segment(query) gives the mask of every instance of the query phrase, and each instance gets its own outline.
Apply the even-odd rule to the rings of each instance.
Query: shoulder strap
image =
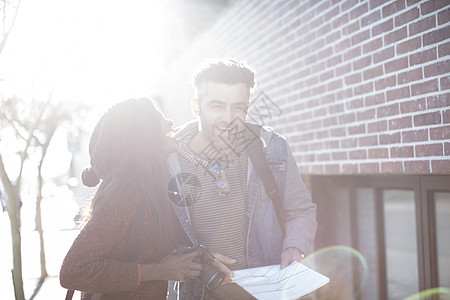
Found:
[[[68,290],[66,294],[65,300],[70,300],[72,299],[74,294],[74,290]]]
[[[275,209],[280,226],[284,233],[285,229],[284,226],[285,222],[281,199],[278,186],[267,162],[267,160],[263,150],[263,145],[260,138],[260,125],[256,125],[248,123],[246,123],[247,127],[247,138],[253,138],[252,142],[248,146],[247,151],[250,159],[255,169],[262,181],[265,189],[266,193],[272,201]],[[254,138],[256,134],[257,138]],[[249,136],[252,135],[253,137]]]

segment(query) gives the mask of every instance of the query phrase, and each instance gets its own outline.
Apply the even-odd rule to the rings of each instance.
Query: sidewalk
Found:
[[[31,205],[24,205],[21,210],[22,218],[22,227],[21,231],[22,245],[22,268],[25,299],[31,300],[64,299],[66,290],[60,286],[58,277],[61,264],[64,257],[77,235],[79,231],[72,229],[66,229],[74,227],[73,218],[73,203],[53,199],[42,205],[43,211],[44,240],[46,260],[46,268],[49,275],[40,286],[39,282],[40,274],[40,249],[38,232],[34,228],[34,207]],[[12,264],[12,252],[10,228],[10,221],[7,212],[0,211],[0,280],[1,284],[0,299],[11,300],[15,299],[14,291],[11,274]],[[79,294],[75,294],[74,299],[79,299]]]
[[[40,286],[39,282],[40,272],[39,247],[39,237],[37,231],[27,232],[22,232],[22,266],[25,298],[35,300],[64,299],[66,290],[60,286],[58,277],[59,271],[62,261],[78,232],[77,230],[56,230],[44,234],[44,240],[46,252],[46,267],[49,275]],[[11,245],[10,236],[5,237],[2,233],[1,240],[6,242],[0,248],[1,257],[0,262],[0,280],[2,283],[2,288],[0,293],[1,299],[15,300],[11,274],[12,263],[10,245]],[[4,247],[6,243],[9,247]]]

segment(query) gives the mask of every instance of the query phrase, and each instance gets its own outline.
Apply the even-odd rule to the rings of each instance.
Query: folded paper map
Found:
[[[280,265],[276,265],[247,269],[234,271],[233,281],[243,288],[254,297],[261,300],[284,299],[297,299],[315,290],[329,282],[329,278],[321,274],[298,262],[294,262],[282,270],[280,270]]]

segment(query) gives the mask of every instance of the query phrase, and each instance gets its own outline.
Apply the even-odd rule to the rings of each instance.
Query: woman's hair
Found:
[[[125,201],[131,197],[140,197],[139,201],[145,200],[150,208],[151,221],[157,233],[157,239],[158,251],[161,255],[166,253],[175,245],[175,233],[174,226],[168,224],[169,216],[173,214],[166,187],[166,177],[164,139],[167,138],[163,132],[163,116],[155,100],[145,99],[131,99],[117,104],[112,107],[103,115],[93,131],[89,145],[90,162],[91,166],[82,172],[82,180],[84,185],[94,187],[102,180],[101,184],[93,199],[91,207],[92,212],[88,212],[88,216],[113,205],[118,201]]]

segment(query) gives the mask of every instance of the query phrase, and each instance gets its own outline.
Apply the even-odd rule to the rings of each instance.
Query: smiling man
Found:
[[[178,153],[172,154],[169,158],[169,168],[174,178],[180,174],[189,174],[198,180],[195,197],[187,195],[189,191],[184,183],[179,181],[175,195],[181,196],[173,202],[173,207],[188,238],[193,245],[203,245],[212,252],[219,253],[222,261],[232,270],[275,264],[281,264],[281,269],[294,261],[299,261],[312,250],[317,225],[316,220],[316,208],[300,176],[297,165],[284,138],[265,127],[252,127],[245,122],[250,104],[250,96],[255,86],[255,72],[243,62],[228,58],[206,62],[194,76],[195,97],[192,101],[192,108],[197,119],[178,129],[176,133]],[[233,283],[222,284],[214,291],[205,288],[200,280],[189,279],[182,283],[179,299],[247,299],[250,295]],[[282,221],[279,220],[274,203],[264,191],[264,183],[252,164],[248,154],[248,145],[256,139],[261,139],[265,157],[278,187],[281,203]],[[256,128],[258,134],[253,134],[253,139],[248,137],[248,127]],[[189,203],[182,203],[178,199],[190,199]]]
[[[194,114],[200,118],[200,128],[198,133],[190,140],[189,145],[195,152],[200,153],[209,146],[212,146],[219,151],[221,156],[229,154],[237,145],[238,139],[230,139],[226,137],[232,136],[234,131],[242,129],[242,122],[235,122],[235,120],[245,120],[249,104],[249,87],[244,83],[225,83],[209,81],[199,83],[197,91],[197,97],[192,100]]]

